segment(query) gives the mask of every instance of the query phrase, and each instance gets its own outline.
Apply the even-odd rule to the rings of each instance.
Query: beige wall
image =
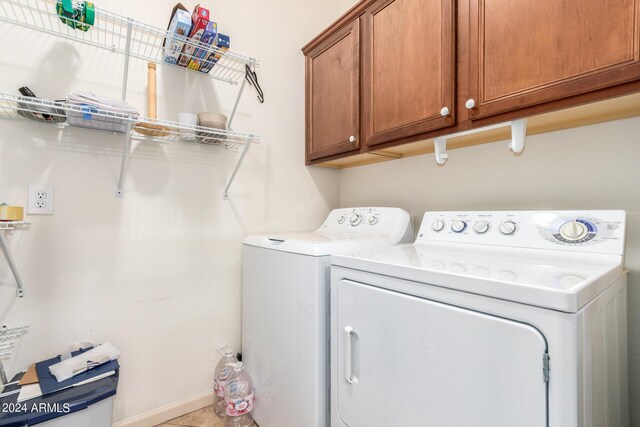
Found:
[[[216,345],[225,341],[238,348],[240,341],[240,259],[242,238],[253,231],[315,227],[338,202],[338,172],[304,167],[304,63],[300,48],[336,17],[337,1],[299,0],[249,1],[207,2],[222,31],[231,35],[233,49],[256,57],[262,62],[259,77],[266,94],[266,104],[258,105],[253,90],[248,87],[241,103],[236,129],[261,134],[263,143],[252,148],[231,191],[231,201],[222,201],[222,191],[238,155],[221,153],[212,148],[150,143],[139,144],[129,166],[124,199],[115,198],[121,138],[76,130],[59,135],[55,127],[0,121],[0,201],[25,205],[28,183],[55,184],[55,216],[30,217],[31,229],[11,239],[26,287],[25,299],[17,300],[4,261],[0,258],[0,316],[3,325],[31,324],[30,331],[7,364],[12,374],[32,362],[60,353],[75,341],[110,341],[122,351],[121,381],[116,401],[115,420],[122,420],[211,390]],[[122,56],[0,23],[0,92],[15,93],[20,85],[27,85],[42,97],[60,98],[71,90],[86,89],[119,98]],[[173,120],[179,111],[230,111],[235,88],[161,65],[158,69],[159,117]],[[163,27],[176,0],[124,2],[116,0],[101,0],[98,6]],[[146,62],[132,59],[129,101],[146,114]],[[190,1],[183,4],[192,9],[198,2]]]
[[[432,154],[361,167],[343,170],[340,179],[340,203],[342,207],[378,205],[398,206],[408,210],[416,221],[416,230],[425,211],[433,210],[624,209],[628,215],[627,249],[626,264],[629,269],[629,339],[632,419],[634,426],[640,426],[640,406],[636,404],[640,399],[640,168],[640,118],[630,119],[529,137],[525,151],[520,157],[512,155],[504,142],[451,151],[447,165],[438,168]]]
[[[340,14],[344,13],[346,11],[358,2],[358,0],[339,0],[339,8]]]

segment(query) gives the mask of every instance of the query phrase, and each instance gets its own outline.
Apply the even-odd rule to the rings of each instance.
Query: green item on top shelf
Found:
[[[61,21],[69,25],[68,20],[65,18],[71,19],[75,19],[76,15],[76,12],[74,8],[71,0],[60,0],[57,2],[56,9],[57,13],[60,17]]]
[[[81,30],[87,32],[95,22],[95,8],[93,3],[84,1],[81,6],[75,7],[72,0],[58,0],[56,7],[57,14],[59,15],[61,21],[72,28]]]
[[[95,19],[95,8],[93,3],[85,1],[83,9],[84,21],[87,25],[92,26],[94,25]]]

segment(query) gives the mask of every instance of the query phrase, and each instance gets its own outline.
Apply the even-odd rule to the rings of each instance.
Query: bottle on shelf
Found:
[[[250,413],[253,409],[254,393],[253,384],[249,375],[244,369],[244,364],[240,362],[228,364],[234,369],[229,377],[225,386],[226,412],[225,427],[253,427],[254,421]]]
[[[238,361],[232,349],[225,344],[217,350],[221,357],[221,358],[217,364],[214,373],[214,412],[220,417],[224,417],[226,405],[224,391],[226,382],[233,371],[233,367],[228,365],[238,362]]]

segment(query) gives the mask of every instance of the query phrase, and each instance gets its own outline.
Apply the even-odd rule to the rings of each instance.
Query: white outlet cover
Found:
[[[44,185],[30,184],[28,191],[28,195],[27,214],[32,215],[53,215],[54,211],[54,186],[48,185]]]

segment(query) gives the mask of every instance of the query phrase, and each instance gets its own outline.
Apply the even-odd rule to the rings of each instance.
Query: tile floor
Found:
[[[189,427],[224,427],[224,419],[218,417],[214,412],[212,405],[199,410],[179,417],[157,426],[155,427],[170,427],[174,426]],[[256,423],[254,427],[258,427]]]

